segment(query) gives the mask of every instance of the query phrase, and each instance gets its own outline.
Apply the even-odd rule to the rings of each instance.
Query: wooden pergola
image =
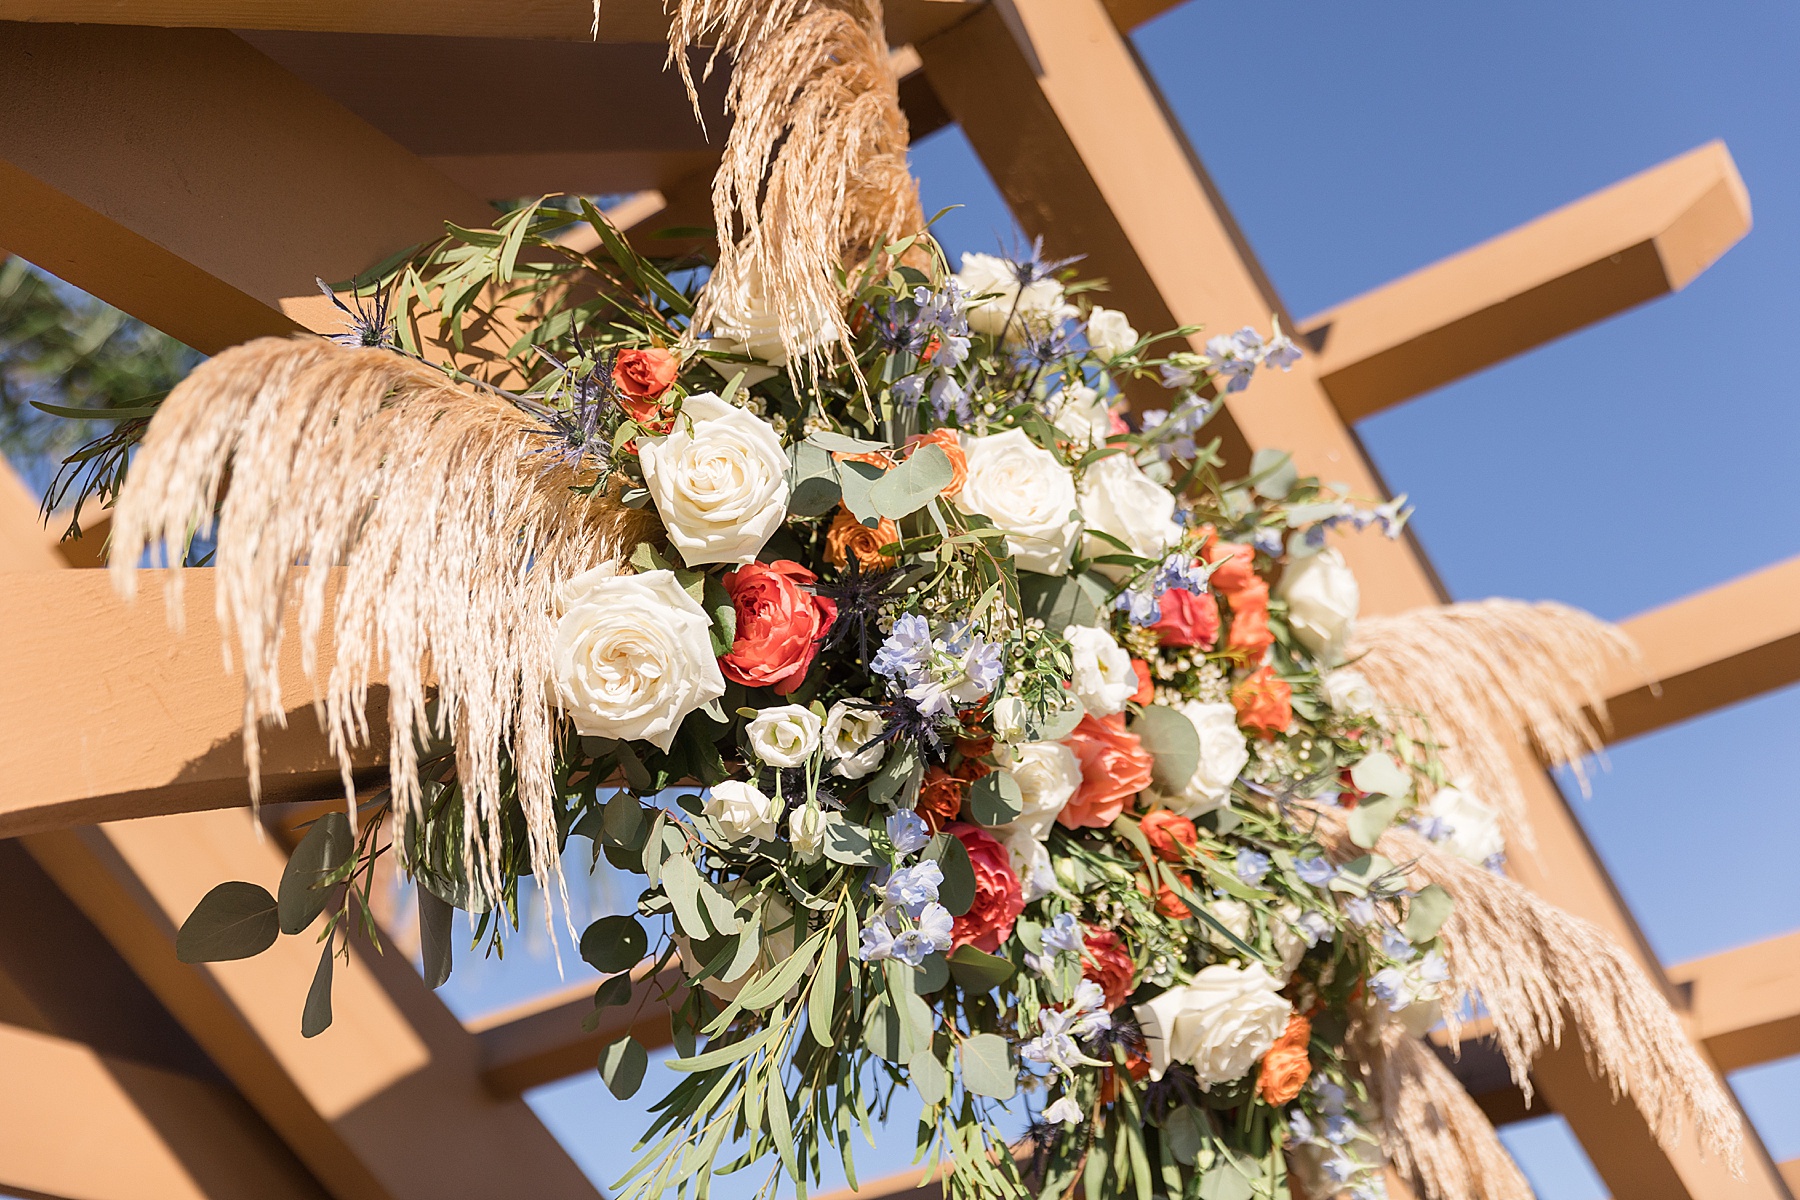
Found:
[[[330,1034],[302,1040],[297,1011],[315,962],[304,938],[241,962],[183,966],[172,953],[175,928],[212,884],[233,877],[274,885],[286,856],[246,818],[238,682],[224,673],[206,573],[189,576],[185,635],[170,634],[155,583],[132,608],[116,599],[87,542],[56,547],[18,482],[0,478],[0,613],[7,649],[0,695],[0,986],[0,1190],[71,1200],[220,1200],[237,1197],[435,1200],[448,1196],[596,1197],[598,1193],[520,1098],[527,1089],[587,1070],[614,1028],[583,1034],[591,982],[469,1027],[455,1019],[400,955],[357,952],[357,969],[339,972]],[[313,277],[347,278],[443,226],[490,224],[490,199],[560,191],[631,196],[613,214],[634,233],[706,222],[714,148],[700,134],[676,79],[661,70],[666,22],[659,0],[604,0],[595,41],[588,0],[0,0],[0,246],[208,354],[257,335],[339,327]],[[1384,490],[1350,423],[1684,285],[1748,231],[1749,200],[1725,146],[1711,143],[1310,319],[1290,318],[1126,36],[1174,0],[892,0],[887,15],[914,137],[958,121],[1022,226],[1055,253],[1082,253],[1138,327],[1265,325],[1272,311],[1312,350],[1293,371],[1228,400],[1220,425],[1238,463],[1265,445],[1293,451],[1298,467],[1372,496]],[[1662,971],[1549,776],[1530,770],[1530,801],[1541,850],[1514,857],[1513,873],[1554,902],[1605,927],[1663,981],[1703,1053],[1723,1072],[1800,1053],[1800,932]],[[1628,620],[1649,674],[1613,685],[1614,738],[1631,738],[1800,680],[1800,560],[1789,561]],[[1496,1123],[1555,1111],[1567,1120],[1614,1197],[1773,1200],[1800,1186],[1800,1163],[1773,1164],[1752,1132],[1743,1178],[1689,1146],[1664,1154],[1636,1113],[1591,1077],[1575,1043],[1538,1061],[1531,1109],[1479,1043],[1455,1067]],[[1398,611],[1446,599],[1416,542],[1362,538],[1345,542],[1370,612]],[[335,793],[338,773],[313,720],[298,706],[288,728],[264,739],[265,784],[272,800],[313,800]],[[524,79],[546,120],[483,98]],[[864,1197],[912,1192],[912,1175],[863,1188]],[[662,1017],[635,1031],[650,1046],[669,1037]],[[311,694],[292,651],[287,694]]]

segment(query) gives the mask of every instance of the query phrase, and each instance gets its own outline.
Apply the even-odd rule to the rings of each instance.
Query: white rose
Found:
[[[1341,661],[1352,633],[1360,601],[1360,591],[1355,577],[1338,550],[1332,548],[1290,564],[1277,590],[1277,596],[1287,602],[1289,623],[1297,638],[1328,666]]]
[[[1028,709],[1022,700],[1014,696],[1008,695],[1000,698],[993,706],[992,725],[995,738],[1002,743],[1016,743],[1029,736]]]
[[[781,813],[781,802],[764,794],[751,783],[728,779],[713,786],[702,807],[703,814],[714,821],[729,841],[738,842],[753,838],[772,842],[777,836],[777,822]]]
[[[1437,790],[1427,807],[1427,814],[1442,821],[1448,830],[1443,844],[1454,854],[1470,862],[1481,864],[1504,852],[1505,843],[1497,812],[1471,791],[1467,780],[1459,779],[1453,785]]]
[[[1045,330],[1064,319],[1077,315],[1077,311],[1065,302],[1063,285],[1055,279],[1038,280],[1021,290],[1010,262],[992,255],[977,253],[963,253],[962,268],[955,277],[962,291],[969,296],[994,295],[973,305],[968,311],[969,324],[976,332],[996,336],[1004,332],[1010,337],[1019,337],[1028,329]]]
[[[747,355],[778,367],[788,363],[787,349],[781,339],[778,309],[765,285],[760,269],[753,265],[746,271],[741,285],[729,291],[708,291],[713,314],[711,348]],[[841,331],[841,321],[837,313],[813,305],[798,315],[801,335],[797,349],[803,351],[838,337]],[[719,363],[716,368],[729,377],[747,370],[744,365]],[[745,382],[750,385],[777,373],[761,368],[747,368],[755,374]]]
[[[1221,965],[1206,966],[1188,985],[1174,987],[1133,1010],[1144,1033],[1151,1064],[1150,1078],[1158,1081],[1173,1061],[1191,1064],[1201,1090],[1239,1079],[1269,1050],[1285,1028],[1293,1007],[1277,993],[1275,981],[1259,962],[1244,968]]]
[[[1252,917],[1251,911],[1245,902],[1233,899],[1221,899],[1210,902],[1206,907],[1209,914],[1240,940],[1248,944],[1250,940]],[[1215,945],[1234,954],[1242,953],[1215,930],[1208,930],[1208,939]]]
[[[1405,799],[1414,791],[1414,778],[1392,754],[1380,751],[1366,755],[1351,768],[1351,780],[1356,789],[1365,793]]]
[[[771,425],[707,392],[687,398],[671,432],[666,437],[639,439],[640,456],[647,488],[673,544],[688,565],[751,562],[787,516],[789,461]]]
[[[1040,841],[1047,837],[1056,817],[1081,785],[1082,775],[1079,760],[1067,746],[1054,742],[1029,742],[1011,747],[1006,753],[1010,763],[1005,768],[1018,784],[1022,799],[1020,816],[1002,829],[1019,830]]]
[[[824,728],[824,739],[828,756],[834,761],[830,773],[851,780],[864,778],[880,766],[885,756],[886,744],[878,740],[884,731],[885,725],[877,710],[864,703],[841,700],[834,704],[828,714]]]
[[[1332,709],[1341,715],[1353,715],[1371,713],[1379,706],[1380,701],[1372,686],[1360,672],[1346,667],[1326,672],[1322,678],[1326,698]]]
[[[1011,867],[1021,882],[1023,900],[1028,903],[1056,890],[1055,875],[1046,845],[1023,828],[1016,825],[995,830],[998,839],[1007,850]]]
[[[812,803],[792,810],[789,819],[789,839],[795,855],[803,863],[809,864],[817,862],[821,858],[827,823],[826,814]]]
[[[1118,357],[1134,347],[1140,336],[1122,312],[1095,306],[1090,312],[1087,323],[1087,340],[1094,351],[1109,359]]]
[[[1162,797],[1164,804],[1177,814],[1191,819],[1223,806],[1228,799],[1231,786],[1248,762],[1249,755],[1247,743],[1238,726],[1234,707],[1228,703],[1205,703],[1186,701],[1174,707],[1190,721],[1199,739],[1200,753],[1194,773],[1179,795]]]
[[[955,501],[963,511],[983,514],[1005,533],[1008,548],[1019,568],[1056,576],[1067,571],[1079,527],[1072,515],[1077,506],[1073,477],[1054,455],[1033,443],[1022,430],[1012,429],[996,435],[966,439],[967,481]]]
[[[1073,383],[1052,399],[1053,425],[1080,445],[1091,448],[1104,445],[1111,433],[1111,411],[1096,390],[1084,384]]]
[[[667,570],[620,576],[611,564],[584,573],[565,583],[559,596],[561,611],[552,646],[552,670],[557,703],[582,735],[648,742],[666,752],[686,715],[725,694],[725,684],[712,649],[708,616]]]
[[[1073,673],[1070,687],[1089,713],[1096,717],[1105,717],[1122,712],[1140,685],[1128,651],[1120,647],[1108,631],[1095,627],[1070,625],[1063,631],[1072,648]]]
[[[728,1002],[734,1000],[742,990],[765,973],[776,968],[794,954],[796,924],[791,906],[771,892],[762,903],[761,937],[757,955],[750,967],[738,978],[728,981],[715,976],[702,980],[702,986],[710,993]],[[685,973],[691,978],[707,966],[694,955],[690,939],[677,933],[674,938]],[[740,878],[722,884],[722,890],[735,904],[752,889],[752,885]],[[797,982],[789,996],[796,994],[800,986]]]
[[[746,728],[746,735],[752,750],[760,761],[775,767],[797,767],[807,762],[820,745],[823,723],[820,718],[805,706],[790,704],[761,710]]]
[[[1132,554],[1144,558],[1161,560],[1167,550],[1181,540],[1182,528],[1173,520],[1177,501],[1172,492],[1150,479],[1125,452],[1098,461],[1085,471],[1078,493],[1079,506],[1087,527],[1108,534],[1124,542]],[[1117,547],[1090,535],[1084,539],[1084,552],[1089,558],[1118,553]],[[1109,564],[1096,564],[1094,569],[1118,582],[1133,572],[1131,568]]]
[[[1297,928],[1303,913],[1297,904],[1288,902],[1281,905],[1270,924],[1271,939],[1275,952],[1281,957],[1281,971],[1279,982],[1284,985],[1303,957],[1308,947],[1304,934]]]

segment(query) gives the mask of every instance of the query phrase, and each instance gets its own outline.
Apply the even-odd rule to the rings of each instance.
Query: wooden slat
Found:
[[[204,29],[154,29],[17,23],[0,29],[0,242],[22,257],[207,354],[258,335],[341,329],[339,315],[319,293],[314,279],[346,280],[398,250],[440,235],[445,219],[478,227],[490,223],[494,210],[337,103],[317,92],[230,33]]]
[[[1263,328],[1282,306],[1159,93],[1099,0],[1037,0],[983,11],[951,31],[918,47],[937,94],[961,125],[1027,235],[1042,235],[1051,255],[1085,253],[1084,272],[1108,279],[1113,303],[1146,330],[1196,322],[1225,332],[1247,323]],[[1783,1198],[1787,1193],[1759,1146],[1753,1146],[1744,1180],[1688,1142],[1666,1156],[1652,1145],[1640,1114],[1583,1071],[1546,1072],[1543,1091],[1571,1123],[1600,1173],[1619,1195]],[[1297,466],[1369,498],[1382,494],[1381,483],[1317,377],[1318,364],[1308,357],[1286,375],[1272,372],[1226,402],[1225,419],[1217,425],[1230,461],[1241,466],[1254,446],[1291,449]],[[1563,799],[1535,763],[1521,762],[1540,852],[1514,860],[1516,874],[1549,900],[1602,926],[1633,951],[1652,978],[1661,971]],[[1364,536],[1343,541],[1360,580],[1365,611],[1386,613],[1440,601],[1443,594],[1415,545]]]
[[[646,978],[649,961],[633,971],[635,986],[631,1002],[607,1009],[592,1034],[582,1030],[583,1021],[593,1012],[593,996],[597,983],[580,983],[467,1024],[481,1044],[484,1081],[497,1096],[517,1096],[537,1086],[595,1069],[600,1047],[628,1033],[648,1049],[658,1049],[671,1043],[669,1002],[657,999],[683,982],[681,971],[671,969],[654,978]],[[679,1005],[681,994],[678,990],[671,999]]]
[[[1608,706],[1614,740],[1637,736],[1800,681],[1800,558],[1793,558],[1632,618],[1622,624],[1643,653],[1643,673],[1661,689],[1658,696],[1634,670],[1620,670],[1612,685]]]
[[[1726,145],[1716,140],[1465,251],[1361,295],[1303,322],[1301,328],[1318,355],[1319,380],[1346,421],[1360,419],[1662,295],[1681,289],[1745,235],[1752,225],[1749,197]]]
[[[0,20],[172,27],[427,35],[580,41],[593,41],[598,17],[598,41],[614,43],[665,43],[669,22],[660,0],[507,0],[288,0],[0,0]],[[898,45],[944,30],[959,21],[973,5],[973,0],[889,0],[886,6],[889,39]]]
[[[1690,1015],[1696,1035],[1703,1040],[1722,1070],[1731,1071],[1800,1054],[1800,931],[1671,967],[1670,978],[1689,989]]]

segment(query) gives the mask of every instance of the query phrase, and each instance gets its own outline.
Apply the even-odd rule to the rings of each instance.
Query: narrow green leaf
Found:
[[[219,884],[203,897],[178,931],[176,939],[176,958],[185,963],[224,961],[248,958],[265,950],[275,942],[280,933],[277,901],[263,887],[247,882],[233,881]]]
[[[837,987],[837,944],[829,943],[826,947],[813,981],[808,999],[808,1027],[813,1040],[821,1047],[829,1050],[835,1046],[832,1029]]]
[[[331,1025],[333,1017],[331,995],[334,967],[331,939],[328,938],[304,1004],[301,1026],[302,1037],[311,1038],[323,1032]]]
[[[943,875],[939,890],[939,902],[954,916],[961,916],[968,912],[975,898],[975,875],[967,851],[959,839],[945,834],[938,834],[925,849],[925,857],[937,862]]]
[[[699,902],[700,877],[691,860],[683,855],[673,855],[661,865],[661,883],[673,907],[676,919],[683,932],[694,939],[705,939],[713,933],[703,917]]]
[[[795,1155],[793,1136],[784,1088],[778,1080],[775,1085],[766,1089],[765,1099],[768,1118],[768,1128],[781,1160],[789,1175],[798,1184],[804,1185]]]
[[[716,1049],[709,1049],[703,1053],[669,1062],[667,1066],[673,1070],[689,1073],[704,1071],[738,1062],[759,1050],[767,1040],[771,1030],[765,1029],[752,1034],[741,1041]]]
[[[436,989],[446,982],[451,973],[453,961],[452,933],[455,909],[423,886],[416,888],[424,978],[429,987]]]
[[[891,446],[887,442],[860,439],[827,430],[819,430],[807,436],[805,443],[818,447],[824,451],[851,454],[861,454],[888,450]]]

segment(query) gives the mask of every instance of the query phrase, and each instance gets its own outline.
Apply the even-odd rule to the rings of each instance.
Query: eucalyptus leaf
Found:
[[[217,885],[204,896],[181,926],[176,938],[176,956],[183,963],[226,961],[251,957],[272,946],[280,934],[277,901],[266,889],[248,882],[231,881]]]
[[[1158,788],[1169,794],[1179,795],[1191,781],[1200,761],[1201,747],[1198,732],[1187,716],[1179,710],[1163,705],[1146,705],[1131,726],[1131,731],[1139,737],[1143,748],[1154,756],[1153,779]]]
[[[870,488],[870,500],[881,515],[897,521],[924,507],[952,482],[954,473],[947,456],[942,448],[932,443],[921,444],[903,463],[888,472]]]
[[[870,1052],[883,1059],[897,1064],[904,1062],[900,1054],[901,1027],[899,1018],[891,1002],[884,996],[869,1006],[865,1019],[863,1044]]]
[[[1010,772],[1002,769],[994,771],[972,782],[968,802],[970,815],[976,823],[986,826],[996,826],[1006,824],[1018,818],[1023,808],[1022,793],[1016,780]]]
[[[1034,740],[1045,741],[1060,741],[1074,731],[1086,714],[1085,708],[1079,700],[1069,694],[1066,698],[1070,706],[1048,715],[1034,731]]]
[[[1454,900],[1450,893],[1435,882],[1414,894],[1410,901],[1404,931],[1408,939],[1415,943],[1426,943],[1436,936],[1453,909]]]
[[[828,430],[821,430],[808,435],[803,444],[817,447],[822,450],[847,454],[860,454],[885,451],[891,448],[887,442],[859,439]]]
[[[1003,1037],[990,1033],[979,1033],[966,1038],[960,1048],[963,1085],[972,1093],[1002,1100],[1010,1099],[1016,1093],[1017,1077],[1008,1044]]]
[[[930,995],[942,989],[950,981],[950,970],[947,958],[943,952],[933,952],[922,959],[919,968],[913,972],[912,981],[913,990],[920,995]]]
[[[331,939],[327,938],[321,957],[303,1007],[301,1030],[303,1038],[312,1038],[325,1031],[333,1023],[331,992],[334,970],[334,962]]]
[[[875,854],[868,829],[850,820],[841,818],[827,822],[825,830],[823,852],[828,860],[846,865],[866,865],[874,861]]]
[[[602,835],[607,842],[628,850],[642,850],[648,823],[645,818],[645,810],[636,797],[625,791],[618,791],[604,804],[602,821]]]
[[[947,1095],[949,1082],[948,1072],[931,1049],[925,1049],[913,1056],[908,1063],[909,1076],[913,1085],[927,1106],[940,1103]]]
[[[278,890],[278,913],[281,932],[296,936],[311,925],[329,902],[329,888],[324,881],[349,862],[354,850],[354,839],[345,813],[333,811],[321,815],[312,825],[296,847],[283,871]]]
[[[451,973],[453,961],[452,933],[455,909],[427,889],[419,886],[416,891],[420,930],[421,953],[425,983],[431,988],[436,989],[446,982]]]
[[[1298,479],[1298,472],[1288,452],[1270,448],[1264,448],[1256,452],[1252,458],[1250,478],[1255,481],[1253,485],[1260,494],[1271,499],[1280,500],[1290,494]]]
[[[596,989],[594,995],[594,1004],[596,1012],[607,1007],[613,1007],[629,1003],[634,993],[633,982],[628,972],[622,972],[605,979]]]
[[[1199,1200],[1253,1200],[1254,1190],[1251,1184],[1236,1166],[1222,1159],[1202,1175],[1198,1192]]]
[[[870,528],[878,527],[880,514],[871,495],[873,487],[885,473],[880,467],[869,463],[844,460],[836,463],[837,476],[842,493],[843,502],[857,521]]]
[[[1201,1116],[1183,1104],[1172,1109],[1164,1118],[1162,1126],[1166,1143],[1170,1152],[1179,1163],[1186,1166],[1194,1165],[1206,1138],[1200,1124]]]
[[[870,781],[869,796],[874,803],[890,806],[896,805],[900,796],[905,792],[914,778],[922,774],[922,764],[916,751],[911,745],[893,749]]]
[[[625,915],[613,915],[600,918],[588,926],[582,935],[579,948],[581,957],[598,971],[606,975],[627,971],[641,961],[647,950],[647,932],[635,918]]]
[[[1365,849],[1372,849],[1380,837],[1391,824],[1405,802],[1398,797],[1383,796],[1364,800],[1349,816],[1347,823],[1352,842]]]
[[[682,854],[668,857],[661,867],[661,882],[673,908],[676,920],[682,931],[692,938],[703,939],[710,937],[712,933],[703,916],[699,901],[700,878],[692,862]]]
[[[731,597],[717,577],[709,575],[704,577],[702,600],[703,607],[711,619],[710,632],[713,650],[716,656],[723,656],[730,653],[735,640],[736,628],[736,610]]]
[[[628,1100],[640,1089],[648,1063],[647,1051],[633,1037],[627,1035],[602,1047],[598,1059],[598,1071],[609,1090],[618,1100]]]
[[[966,992],[979,993],[990,991],[1014,975],[1014,967],[1008,960],[985,952],[972,945],[966,944],[955,949],[949,956],[948,963],[951,976]]]
[[[838,504],[843,493],[831,455],[815,444],[802,441],[789,449],[793,467],[790,481],[789,514],[802,517],[815,517],[825,514]]]
[[[943,876],[939,891],[939,902],[954,916],[962,916],[968,912],[975,898],[975,875],[967,851],[960,840],[949,835],[940,833],[934,837],[925,850],[925,857],[938,863]]]
[[[1019,569],[1018,576],[1022,612],[1025,617],[1042,620],[1048,629],[1059,633],[1069,625],[1091,626],[1099,623],[1105,592],[1103,586],[1097,595],[1088,573],[1052,576]]]

